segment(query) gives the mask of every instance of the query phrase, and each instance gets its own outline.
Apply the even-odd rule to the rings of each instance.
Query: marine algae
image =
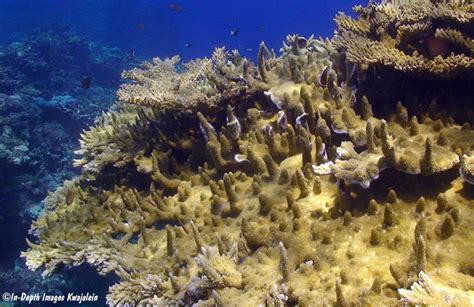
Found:
[[[341,49],[341,43],[289,35],[279,57],[261,43],[256,67],[236,53],[217,49],[211,59],[196,60],[178,69],[177,58],[155,61],[123,75],[134,80],[119,90],[119,102],[81,137],[80,158],[75,163],[83,169],[81,177],[66,183],[46,199],[47,212],[31,226],[40,243],[28,242],[30,248],[22,254],[31,270],[42,268],[44,275],[52,274],[60,264],[74,266],[86,262],[96,267],[100,274],[116,273],[122,281],[108,289],[107,304],[224,306],[347,305],[397,305],[401,303],[449,305],[474,304],[474,253],[472,165],[473,133],[469,125],[456,122],[446,110],[432,117],[415,113],[414,101],[399,102],[391,114],[380,116],[384,104],[355,93],[355,88],[367,72],[353,72],[351,65],[373,63]],[[373,31],[373,24],[385,24],[387,17],[401,16],[397,37],[401,43],[427,29],[426,16],[466,25],[472,25],[472,5],[465,1],[393,1],[356,8],[363,18],[336,17],[345,39],[356,35],[364,37]],[[456,43],[464,51],[455,68],[426,69],[433,60],[424,60],[420,78],[448,78],[460,74],[472,77],[470,45],[465,35],[458,28],[436,29],[435,36]],[[344,46],[350,51],[359,44],[351,39]],[[72,203],[66,200],[68,192],[75,194]],[[408,14],[414,8],[420,8],[418,15]],[[414,70],[410,65],[397,65],[403,69]]]

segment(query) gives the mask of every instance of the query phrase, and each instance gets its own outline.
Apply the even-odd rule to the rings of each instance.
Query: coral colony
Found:
[[[83,134],[75,165],[82,169],[82,175],[46,197],[47,212],[33,223],[32,230],[38,239],[22,254],[31,270],[42,269],[44,275],[52,274],[60,264],[75,266],[85,262],[97,267],[99,274],[116,273],[121,281],[108,289],[107,304],[158,305],[181,304],[203,306],[365,305],[379,306],[396,305],[401,303],[464,306],[474,303],[474,132],[471,128],[474,70],[474,5],[469,0],[389,0],[355,7],[356,19],[340,13],[336,18],[337,30],[332,41],[289,35],[278,56],[261,43],[256,66],[236,52],[218,48],[210,57],[179,64],[179,58],[157,59],[122,74],[131,81],[120,86],[117,103]],[[443,90],[425,91],[425,83]]]
[[[52,278],[42,279],[37,272],[28,271],[22,259],[17,259],[18,250],[23,249],[25,244],[22,233],[26,234],[32,217],[36,218],[42,211],[43,206],[41,200],[45,198],[48,190],[54,189],[64,181],[78,175],[78,169],[72,167],[73,154],[80,131],[94,122],[94,118],[111,105],[115,98],[115,88],[110,82],[120,80],[120,72],[130,64],[119,49],[96,44],[77,35],[60,25],[45,24],[4,47],[0,46],[0,194],[0,219],[3,223],[0,264],[0,284],[2,289],[15,292],[57,294],[74,284],[77,291],[78,283],[71,279],[63,280],[63,275],[57,274]],[[88,73],[88,68],[93,71],[93,84],[87,91],[81,88],[81,80],[83,75]]]

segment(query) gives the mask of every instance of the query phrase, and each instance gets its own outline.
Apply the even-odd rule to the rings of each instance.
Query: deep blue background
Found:
[[[264,40],[269,46],[278,50],[287,34],[297,33],[306,36],[314,33],[318,36],[331,37],[335,26],[333,19],[338,11],[351,12],[352,5],[366,4],[367,0],[334,0],[191,0],[175,1],[153,0],[0,0],[0,45],[7,43],[19,38],[34,27],[47,22],[56,22],[70,26],[72,30],[87,38],[101,43],[120,47],[125,53],[131,48],[136,49],[136,55],[141,58],[149,58],[157,55],[162,57],[180,54],[185,59],[209,55],[214,47],[224,45],[229,49],[237,48],[242,54],[253,57],[260,41]],[[177,3],[183,6],[183,11],[178,13],[167,8],[170,3]],[[230,36],[230,29],[240,28],[239,37]],[[187,43],[193,44],[191,48],[183,47]],[[140,23],[145,27],[142,31],[139,27]]]

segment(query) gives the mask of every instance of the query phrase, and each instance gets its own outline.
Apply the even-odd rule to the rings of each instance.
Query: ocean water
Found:
[[[60,270],[52,277],[42,278],[40,272],[29,272],[19,254],[27,248],[25,240],[32,221],[41,214],[44,197],[67,180],[79,175],[79,170],[72,167],[73,151],[78,148],[79,131],[90,125],[99,114],[113,103],[115,93],[120,83],[120,71],[136,66],[139,62],[158,56],[162,58],[179,55],[185,60],[209,56],[215,47],[225,46],[228,50],[237,49],[243,55],[255,61],[259,43],[263,41],[278,52],[287,34],[313,35],[324,37],[332,36],[335,25],[333,18],[338,11],[350,12],[356,1],[302,0],[189,0],[176,2],[155,0],[0,0],[0,156],[0,292],[33,294],[37,293],[56,294],[87,292],[99,294],[99,301],[94,306],[104,306],[108,286],[117,281],[115,276],[99,277],[93,268],[84,265],[74,269]],[[74,304],[49,303],[1,302],[0,306],[59,306],[74,306]],[[84,82],[88,77],[91,81],[90,88],[84,89]]]
[[[337,1],[321,0],[315,1],[297,0],[253,1],[249,0],[223,1],[216,0],[204,1],[185,1],[179,2],[144,0],[131,1],[55,0],[30,1],[24,0],[2,0],[0,15],[0,43],[5,44],[21,37],[33,28],[49,22],[53,22],[69,26],[73,31],[86,38],[126,50],[134,47],[137,55],[146,58],[157,56],[165,57],[180,54],[185,59],[207,56],[215,46],[225,46],[230,49],[236,48],[245,55],[255,55],[259,43],[264,40],[271,48],[279,49],[286,35],[296,33],[305,36],[313,35],[331,38],[335,25],[333,18],[339,10],[351,15],[351,7],[359,3],[355,0],[347,1]],[[167,8],[174,3],[182,7],[182,11],[177,12]],[[239,36],[230,36],[230,30],[240,29]],[[184,46],[188,43],[192,44],[191,49]]]

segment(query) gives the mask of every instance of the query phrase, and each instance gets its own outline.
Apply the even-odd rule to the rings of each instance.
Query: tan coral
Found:
[[[470,184],[474,184],[474,157],[472,156],[464,155],[462,160],[462,164],[460,168],[460,173],[464,180]]]
[[[240,288],[242,285],[242,275],[237,271],[236,260],[237,255],[234,256],[220,255],[217,246],[212,247],[204,247],[202,251],[195,259],[199,266],[203,271],[203,272],[211,281],[215,287],[235,287]],[[232,249],[237,253],[237,246],[232,246],[229,254],[233,254]]]
[[[97,125],[84,132],[78,164],[84,170],[79,178],[66,184],[47,198],[48,210],[31,227],[37,238],[22,255],[31,269],[43,269],[46,276],[62,264],[73,266],[86,262],[97,268],[100,274],[115,273],[121,281],[111,287],[107,299],[108,305],[260,305],[393,305],[400,304],[399,287],[409,287],[422,271],[464,295],[472,295],[474,245],[472,194],[457,171],[459,156],[472,150],[473,131],[442,114],[436,117],[409,118],[410,109],[400,103],[392,113],[383,118],[377,115],[385,102],[358,98],[350,81],[356,66],[346,65],[327,41],[289,36],[280,58],[262,44],[260,50],[258,67],[245,72],[243,59],[242,70],[232,61],[221,68],[229,72],[204,80],[207,98],[194,100],[205,92],[187,96],[169,83],[161,90],[155,88],[148,107],[140,97],[132,107],[123,101],[101,117]],[[148,82],[166,82],[157,67],[163,67],[162,74],[175,76],[196,85],[192,79],[199,67],[209,68],[208,61],[220,63],[230,55],[218,50],[211,59],[194,62],[189,72],[176,72],[173,62],[159,61],[135,72],[135,88],[146,92]],[[245,74],[251,96],[230,90],[242,87],[226,77],[240,71]],[[398,5],[386,5],[377,8],[396,15]],[[311,165],[334,174],[327,176],[312,173]],[[211,86],[223,82],[224,92]],[[73,202],[67,200],[68,190],[74,193]],[[453,16],[461,20],[467,15],[458,13]],[[154,99],[162,95],[170,100]],[[387,174],[379,172],[388,167]]]
[[[385,0],[378,4],[371,4],[364,8],[356,7],[359,18],[354,19],[342,13],[337,16],[338,31],[333,40],[334,45],[338,50],[346,53],[348,60],[354,63],[384,66],[408,73],[426,74],[440,78],[453,78],[459,76],[465,77],[474,70],[473,44],[468,31],[463,30],[465,26],[474,20],[474,10],[470,1],[433,1],[425,0],[409,1]],[[461,47],[461,52],[451,46]]]
[[[398,290],[404,302],[419,305],[417,304],[440,306],[466,306],[474,304],[473,299],[452,289],[444,289],[436,285],[426,273],[420,271],[418,281],[411,286],[410,290],[402,289]]]
[[[180,60],[179,56],[163,60],[154,57],[153,62],[145,62],[142,67],[123,72],[123,77],[132,80],[133,83],[123,84],[117,94],[119,101],[142,105],[159,106],[161,110],[166,109],[175,109],[183,112],[194,109],[203,111],[215,108],[219,102],[237,95],[251,95],[252,89],[248,86],[249,80],[245,80],[244,76],[250,77],[249,64],[236,51],[229,53],[223,48],[216,48],[211,58],[196,59],[182,65],[182,69],[178,67]]]

